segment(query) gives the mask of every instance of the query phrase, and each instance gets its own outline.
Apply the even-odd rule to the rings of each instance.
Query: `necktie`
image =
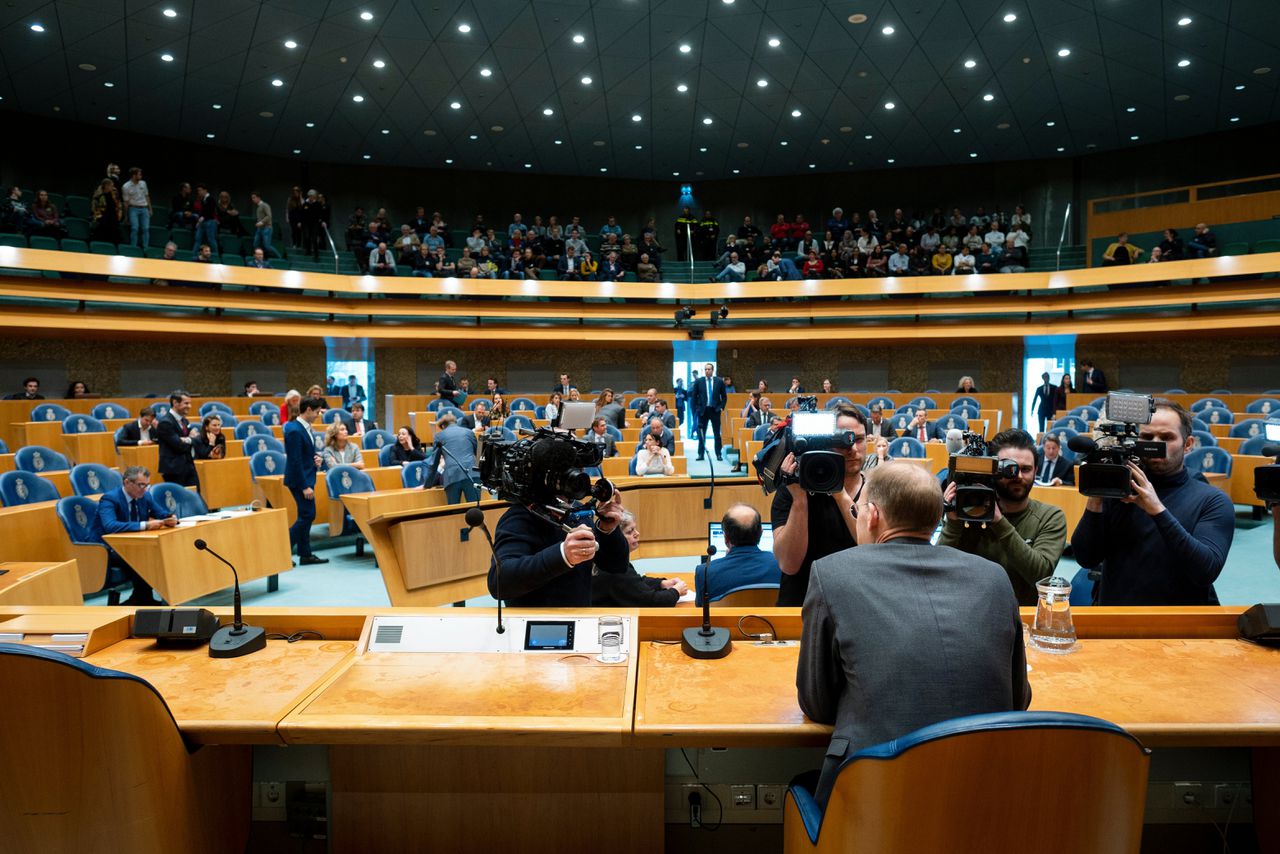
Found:
[[[137,522],[141,521],[140,518],[139,510],[136,499],[130,501],[130,521]]]
[[[926,436],[926,431],[923,425],[919,429],[919,433],[918,437],[919,441],[923,443],[927,441]]]
[[[1046,458],[1043,465],[1043,468],[1040,480],[1047,483],[1050,479],[1050,473],[1052,469],[1052,462]]]

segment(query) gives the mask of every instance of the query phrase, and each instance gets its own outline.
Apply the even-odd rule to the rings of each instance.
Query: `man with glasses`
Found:
[[[865,481],[862,470],[866,454],[867,420],[859,410],[846,403],[835,407],[837,432],[853,435],[852,445],[838,449],[845,461],[844,487],[833,495],[823,493],[809,494],[795,481],[775,492],[771,509],[771,520],[774,532],[774,553],[782,573],[777,606],[801,606],[804,601],[814,560],[854,547],[857,543],[857,534],[855,502],[863,489]],[[794,455],[790,454],[782,462],[781,471],[789,476],[794,476],[798,465]]]
[[[102,542],[102,535],[154,530],[176,526],[178,519],[153,501],[148,491],[152,479],[149,470],[141,466],[130,466],[124,471],[122,486],[105,493],[99,498],[95,526],[91,523],[95,541]],[[141,606],[163,604],[155,600],[152,588],[108,545],[108,565],[119,567],[133,583],[133,592],[122,604],[130,606]]]
[[[188,419],[192,403],[190,394],[182,390],[175,390],[169,395],[170,411],[157,421],[154,432],[159,448],[159,460],[158,469],[165,481],[187,487],[198,486],[198,478],[193,453],[192,426]],[[198,434],[198,425],[194,429]]]
[[[996,435],[991,443],[992,450],[1000,460],[1013,460],[1020,467],[1017,479],[996,479],[995,484],[997,503],[993,521],[985,525],[965,524],[955,511],[948,513],[939,544],[953,547],[1000,564],[1008,576],[1019,605],[1030,606],[1037,603],[1036,582],[1053,574],[1066,543],[1066,520],[1062,509],[1030,498],[1037,471],[1034,443],[1029,434],[1019,429],[1010,429]],[[943,498],[949,504],[955,499],[956,487],[954,482],[947,485]]]

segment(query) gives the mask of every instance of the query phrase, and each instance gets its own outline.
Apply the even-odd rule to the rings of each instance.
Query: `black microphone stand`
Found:
[[[683,631],[681,644],[683,652],[690,657],[700,659],[717,659],[726,656],[732,648],[729,629],[711,626],[709,590],[705,589],[710,559],[716,552],[715,545],[709,545],[706,554],[699,567],[702,571],[702,580],[700,584],[695,572],[695,590],[702,592],[703,604],[702,628],[690,627]]]
[[[502,634],[506,631],[502,621],[502,610],[503,604],[501,594],[502,565],[496,551],[492,537],[486,524],[483,511],[476,507],[471,507],[466,511],[465,520],[470,529],[480,528],[486,539],[495,563],[496,570],[494,591],[497,602],[497,624],[496,633]]]
[[[233,626],[221,626],[211,638],[209,644],[209,656],[215,658],[226,658],[243,656],[262,649],[266,647],[266,634],[264,628],[245,625],[242,619],[242,603],[237,571],[232,564],[208,546],[204,539],[196,539],[193,544],[197,550],[207,552],[232,570],[234,582],[233,593]]]

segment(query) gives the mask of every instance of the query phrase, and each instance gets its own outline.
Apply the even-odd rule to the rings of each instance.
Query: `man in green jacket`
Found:
[[[1017,479],[996,479],[997,506],[994,521],[985,525],[961,522],[956,512],[948,513],[939,543],[991,560],[1005,568],[1019,605],[1034,605],[1037,600],[1036,582],[1053,574],[1065,546],[1067,527],[1064,513],[1058,508],[1029,498],[1036,475],[1035,445],[1029,434],[1019,428],[998,433],[991,443],[992,449],[999,459],[1014,460],[1020,468]],[[944,499],[949,503],[954,499],[956,488],[953,482],[945,490]]]

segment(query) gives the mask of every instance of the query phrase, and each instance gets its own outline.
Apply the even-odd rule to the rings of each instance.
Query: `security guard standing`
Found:
[[[686,262],[690,260],[688,256],[690,240],[694,238],[699,222],[697,218],[693,216],[689,207],[684,207],[681,216],[677,218],[675,225],[675,240],[677,252],[677,261]]]
[[[717,256],[717,249],[720,230],[720,224],[711,210],[705,210],[702,218],[698,225],[695,241],[695,254],[699,257],[695,260],[715,260]]]

